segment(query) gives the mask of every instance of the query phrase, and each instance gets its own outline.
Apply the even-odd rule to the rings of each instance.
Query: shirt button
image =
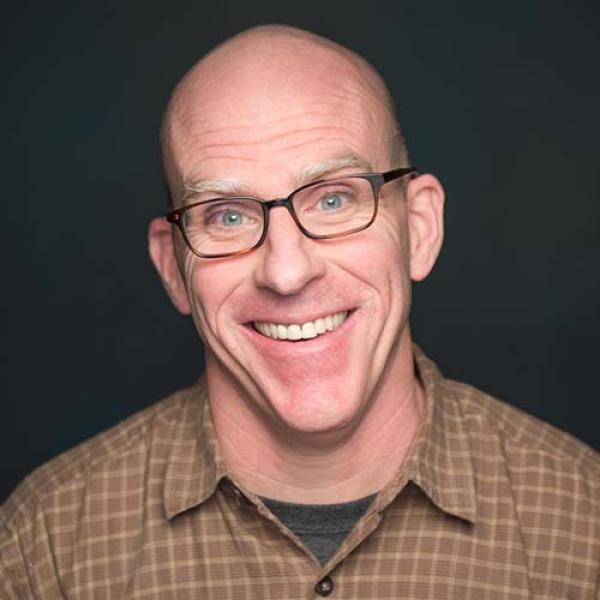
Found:
[[[315,592],[321,596],[328,596],[332,593],[334,586],[333,581],[330,576],[326,576],[316,583],[314,588]]]

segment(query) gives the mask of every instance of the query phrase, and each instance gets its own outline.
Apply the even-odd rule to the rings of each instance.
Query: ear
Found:
[[[187,315],[192,314],[185,284],[178,266],[173,237],[172,227],[164,217],[157,217],[150,222],[148,233],[149,253],[153,263],[159,274],[167,293],[175,306],[182,314]]]
[[[411,180],[408,185],[407,194],[410,259],[410,274],[413,281],[423,280],[431,271],[440,252],[443,240],[443,220],[444,192],[440,183],[433,175],[423,174]]]

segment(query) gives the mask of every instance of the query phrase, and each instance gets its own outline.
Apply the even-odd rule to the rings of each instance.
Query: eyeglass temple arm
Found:
[[[400,168],[391,170],[386,172],[382,174],[384,182],[385,183],[398,178],[402,177],[406,175],[411,174],[415,176],[418,175],[417,169],[412,167],[408,167],[406,168]]]

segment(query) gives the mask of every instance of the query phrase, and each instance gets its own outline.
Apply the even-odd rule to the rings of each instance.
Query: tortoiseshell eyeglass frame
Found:
[[[192,253],[202,258],[220,258],[231,257],[245,254],[261,246],[265,239],[268,230],[270,209],[283,205],[288,211],[301,232],[306,236],[312,239],[332,239],[347,236],[367,229],[374,221],[377,216],[380,190],[383,185],[391,181],[410,175],[415,178],[419,172],[413,167],[395,169],[380,173],[362,173],[315,181],[304,185],[290,193],[287,197],[269,200],[253,197],[243,196],[219,197],[200,201],[169,211],[165,216],[168,222],[178,227],[186,244]],[[373,213],[369,221],[359,227],[333,234],[314,234],[307,230],[301,223],[296,214],[293,204],[293,198],[300,192],[312,187],[322,185],[326,183],[350,179],[358,178],[366,180],[370,183],[373,194]],[[226,201],[238,201],[240,200],[257,202],[263,211],[263,228],[262,233],[257,242],[250,247],[228,253],[208,254],[197,251],[190,242],[186,233],[183,215],[194,207],[210,203],[222,203]]]

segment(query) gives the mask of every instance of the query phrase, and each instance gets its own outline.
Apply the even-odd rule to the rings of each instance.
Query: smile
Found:
[[[265,322],[254,322],[253,325],[256,330],[263,335],[273,339],[297,341],[314,338],[328,332],[331,332],[338,328],[346,319],[348,315],[348,311],[343,311],[331,315],[301,324],[284,324]]]

